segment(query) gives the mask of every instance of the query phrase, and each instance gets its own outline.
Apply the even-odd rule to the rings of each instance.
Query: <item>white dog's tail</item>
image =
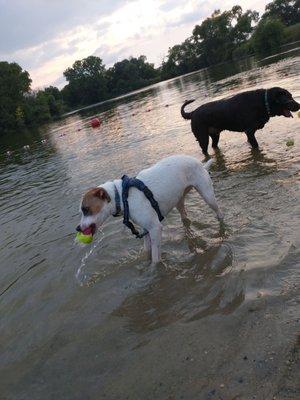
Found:
[[[212,165],[212,164],[214,160],[212,159],[210,159],[205,163],[203,165],[206,170],[209,170],[211,165]]]

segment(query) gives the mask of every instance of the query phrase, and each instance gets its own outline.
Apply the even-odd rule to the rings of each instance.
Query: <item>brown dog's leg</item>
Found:
[[[255,131],[248,131],[247,133],[246,131],[246,136],[247,134],[248,141],[252,147],[253,148],[258,148],[259,146],[257,141],[255,137]]]
[[[209,141],[209,136],[208,134],[206,135],[203,134],[197,139],[199,143],[201,148],[204,155],[208,155],[208,150],[207,152]]]
[[[210,134],[210,135],[212,139],[212,147],[214,148],[218,148],[218,144],[220,136],[220,134],[218,133],[213,133],[215,134]]]
[[[204,155],[208,155],[207,148],[208,150],[209,138],[209,132],[207,127],[203,125],[201,125],[196,122],[195,123],[192,119],[192,130],[195,136],[197,141],[198,141]]]

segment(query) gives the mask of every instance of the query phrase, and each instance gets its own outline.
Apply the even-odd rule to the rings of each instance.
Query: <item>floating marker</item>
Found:
[[[90,122],[91,126],[94,128],[100,127],[101,123],[101,120],[97,117],[93,118]]]

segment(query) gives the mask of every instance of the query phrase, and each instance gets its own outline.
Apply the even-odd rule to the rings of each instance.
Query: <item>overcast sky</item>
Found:
[[[148,60],[158,66],[167,52],[169,47],[181,42],[187,37],[191,35],[193,27],[211,14],[215,9],[219,8],[223,11],[237,4],[241,5],[245,11],[249,7],[263,13],[265,5],[271,0],[111,0],[0,0],[0,61],[18,62],[24,69],[28,70],[33,81],[32,87],[41,87],[53,84],[62,87],[65,83],[62,75],[64,70],[73,64],[75,60],[84,58],[90,55],[96,55],[102,58],[107,68],[115,62],[131,56],[146,55]]]

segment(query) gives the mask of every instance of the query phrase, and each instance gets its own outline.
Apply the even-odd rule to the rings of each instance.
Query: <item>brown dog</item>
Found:
[[[181,114],[183,118],[191,120],[191,128],[204,154],[207,155],[208,144],[210,135],[212,142],[212,147],[217,149],[218,145],[220,132],[225,130],[241,132],[245,132],[249,142],[253,148],[258,148],[258,144],[255,137],[255,133],[258,129],[262,129],[271,117],[278,116],[292,117],[291,111],[295,112],[300,109],[300,105],[293,98],[290,92],[279,87],[275,87],[268,89],[262,89],[244,92],[227,99],[210,102],[202,105],[195,110],[189,113],[184,110],[185,106],[193,102],[194,100],[186,101],[181,108]]]

